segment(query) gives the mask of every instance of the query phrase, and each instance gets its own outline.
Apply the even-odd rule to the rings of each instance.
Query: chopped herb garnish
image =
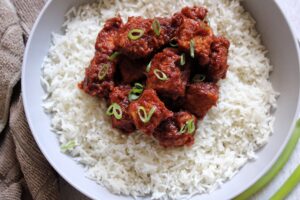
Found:
[[[98,75],[99,80],[100,80],[104,79],[108,72],[109,66],[109,64],[103,64],[102,66],[101,64],[101,69],[99,70]]]
[[[74,149],[75,146],[77,146],[77,142],[76,144],[75,140],[71,140],[66,143],[62,145],[61,146],[61,151],[64,152]]]
[[[139,83],[135,83],[134,87],[130,90],[128,97],[129,101],[131,101],[135,100],[139,98],[143,91],[144,86],[143,85]]]
[[[112,53],[109,57],[108,59],[111,61],[112,61],[121,53],[119,52],[115,51],[117,52]]]
[[[130,30],[128,34],[128,38],[132,40],[136,40],[142,37],[144,33],[144,30],[140,29],[134,29]]]
[[[186,121],[185,125],[182,126],[179,132],[181,134],[186,133],[186,132],[190,134],[194,132],[195,131],[195,127],[194,120],[193,118],[191,119],[187,121]]]
[[[185,53],[181,54],[180,59],[180,64],[181,66],[185,65],[185,54],[183,54]]]
[[[172,39],[171,39],[170,43],[169,41],[170,46],[174,47],[178,47],[178,44],[176,39],[174,38]]]
[[[112,116],[112,115],[117,119],[121,119],[122,117],[122,110],[119,104],[115,103],[112,103],[108,108],[106,112],[107,115]]]
[[[158,79],[163,81],[168,80],[168,78],[166,74],[162,71],[158,69],[155,69],[154,72],[155,75]]]
[[[152,28],[157,36],[161,35],[160,34],[160,29],[161,29],[159,21],[156,19],[155,18],[152,24]]]
[[[194,53],[195,49],[195,43],[193,38],[190,42],[190,55],[193,59],[195,57]]]
[[[139,106],[138,109],[138,114],[140,118],[140,120],[144,123],[145,123],[149,122],[152,116],[156,110],[156,107],[154,106],[151,108],[148,114],[147,113],[146,109],[142,106]]]
[[[203,82],[205,79],[206,78],[205,75],[200,74],[196,74],[193,78],[192,81],[196,83],[199,82]]]
[[[151,67],[151,61],[150,61],[146,68],[146,72],[149,72]]]

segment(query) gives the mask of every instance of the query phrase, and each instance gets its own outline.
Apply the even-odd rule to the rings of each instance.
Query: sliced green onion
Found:
[[[192,119],[191,119],[187,121],[186,121],[185,125],[182,126],[179,132],[181,134],[185,133],[186,132],[190,134],[192,134],[195,130],[195,125],[193,117]]]
[[[185,65],[185,54],[183,54],[185,53],[181,54],[180,60],[180,64],[181,66]]]
[[[142,106],[139,106],[138,109],[138,114],[140,118],[140,120],[144,123],[145,123],[149,122],[152,116],[156,110],[156,108],[154,105],[151,109],[147,115],[146,109]]]
[[[106,112],[107,115],[112,116],[112,115],[117,119],[121,119],[122,117],[122,110],[119,104],[115,103],[112,103],[108,108]]]
[[[130,30],[128,34],[128,38],[132,40],[136,40],[142,37],[144,33],[144,30],[140,29],[134,29]]]
[[[185,133],[187,131],[187,127],[185,123],[181,128],[179,132],[181,134]]]
[[[115,51],[117,52],[112,53],[109,57],[108,59],[111,61],[112,61],[121,53],[119,52]]]
[[[195,57],[194,53],[195,49],[195,43],[193,38],[190,42],[190,55],[193,59]]]
[[[161,27],[159,21],[156,19],[155,18],[152,24],[152,28],[157,36],[161,35],[160,34],[160,31]]]
[[[102,64],[104,65],[100,65],[102,66],[99,72],[98,73],[98,77],[100,81],[105,78],[106,74],[107,75],[109,67],[109,64]]]
[[[205,79],[206,78],[205,75],[200,74],[196,74],[193,78],[192,81],[196,83],[199,82],[203,82]]]
[[[298,165],[298,166],[290,176],[280,188],[271,198],[270,196],[270,200],[281,200],[286,198],[295,187],[296,186],[299,184],[300,180],[300,165]]]
[[[270,170],[266,173],[250,187],[242,193],[232,199],[234,200],[243,200],[248,199],[263,188],[264,187],[277,175],[288,161],[296,146],[300,137],[300,120],[298,119],[294,130],[290,138],[286,144],[282,152]]]
[[[77,142],[76,144],[75,140],[71,140],[66,143],[62,145],[61,146],[61,151],[64,152],[74,149],[75,146],[77,146]]]
[[[146,72],[149,72],[151,67],[151,61],[150,61],[146,68]]]
[[[170,43],[169,41],[170,46],[174,47],[178,47],[178,44],[176,39],[174,38],[172,39],[171,39]]]
[[[155,75],[158,79],[163,81],[168,80],[168,78],[166,74],[160,70],[159,69],[155,69],[154,72]]]
[[[188,133],[193,133],[195,130],[195,126],[194,119],[191,119],[186,122],[187,125]]]
[[[128,96],[129,101],[132,101],[136,100],[141,96],[136,94],[130,93]]]
[[[135,83],[134,87],[130,90],[128,97],[129,101],[131,101],[135,100],[139,98],[141,93],[143,92],[144,87],[143,85],[139,83]]]

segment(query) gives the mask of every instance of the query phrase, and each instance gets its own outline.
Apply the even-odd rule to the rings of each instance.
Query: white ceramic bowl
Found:
[[[274,163],[285,146],[291,134],[297,115],[299,95],[299,61],[296,41],[292,34],[290,26],[277,5],[273,0],[245,0],[243,3],[244,7],[250,12],[257,22],[257,28],[262,37],[264,43],[269,51],[269,56],[275,69],[271,76],[271,80],[274,87],[281,95],[278,101],[278,108],[276,112],[275,131],[268,144],[258,152],[258,159],[254,162],[249,163],[231,180],[227,182],[220,188],[209,194],[195,196],[193,200],[200,199],[230,199],[242,192],[258,180]],[[112,194],[104,188],[85,177],[83,167],[64,154],[61,153],[56,135],[50,131],[50,119],[44,112],[42,106],[42,97],[44,93],[40,83],[41,68],[43,60],[49,49],[52,32],[61,32],[61,26],[64,20],[64,15],[69,8],[90,1],[86,0],[49,0],[47,4],[42,11],[34,26],[27,44],[24,60],[22,75],[22,85],[23,97],[26,115],[31,129],[35,139],[43,153],[50,163],[59,174],[73,186],[86,195],[94,199],[113,200],[127,199],[131,197],[119,196]]]

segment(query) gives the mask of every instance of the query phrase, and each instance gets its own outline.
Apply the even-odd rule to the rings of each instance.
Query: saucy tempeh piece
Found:
[[[147,88],[151,88],[155,90],[163,96],[169,97],[175,100],[179,97],[183,97],[185,94],[185,90],[190,71],[189,66],[186,64],[183,65],[184,70],[183,73],[180,69],[180,61],[181,57],[176,49],[166,48],[162,52],[155,55],[151,62],[150,72],[147,75]]]
[[[156,50],[160,48],[164,45],[168,43],[170,39],[174,37],[174,29],[172,26],[171,19],[166,18],[146,19],[142,17],[129,17],[127,22],[120,30],[118,34],[118,40],[116,40],[115,44],[118,50],[124,54],[133,58],[143,58],[148,56],[152,54]],[[155,19],[160,23],[159,35],[156,34],[152,26]]]
[[[132,119],[128,112],[129,104],[128,94],[129,94],[131,87],[127,85],[120,85],[122,86],[114,87],[113,89],[109,96],[109,100],[110,104],[115,103],[116,103],[120,106],[122,111],[122,115],[121,119],[117,119],[113,116],[111,116],[112,122],[112,126],[121,130],[126,133],[130,133],[134,131],[136,129]]]
[[[168,118],[173,116],[173,112],[172,112],[166,108],[164,104],[158,97],[156,93],[153,89],[145,89],[139,99],[136,100],[130,103],[129,110],[129,112],[134,122],[135,126],[146,134],[151,135],[156,127],[164,120]],[[151,114],[150,110],[151,111],[152,109],[153,113]]]
[[[184,107],[190,112],[194,114],[199,118],[202,119],[206,114],[211,107],[216,105],[219,95],[219,87],[214,83],[210,83],[200,82],[198,83],[194,83],[187,86],[187,90],[186,94]]]
[[[214,37],[214,39],[211,46],[211,52],[212,50],[210,63],[208,67],[208,78],[214,82],[216,82],[221,79],[223,79],[226,77],[226,73],[228,68],[227,60],[228,56],[228,51],[230,44],[228,40],[224,37],[220,36],[221,37]]]
[[[165,147],[178,147],[186,145],[189,146],[193,144],[194,142],[194,137],[195,131],[197,128],[196,124],[196,120],[197,120],[195,116],[187,112],[181,112],[175,113],[173,118],[170,118],[161,123],[159,127],[155,130],[154,136],[159,142],[159,144]],[[184,128],[187,127],[187,123],[189,124],[189,128]],[[193,129],[188,129],[191,128]]]

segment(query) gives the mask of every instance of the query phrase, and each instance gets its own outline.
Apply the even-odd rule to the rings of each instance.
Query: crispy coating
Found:
[[[194,43],[193,47],[194,51],[194,55],[196,59],[198,59],[199,64],[201,65],[205,65],[209,63],[210,59],[209,57],[211,52],[210,47],[213,40],[213,33],[211,28],[205,22],[201,21],[196,21],[192,19],[190,19],[184,18],[181,25],[180,26],[178,32],[178,45],[181,50],[191,55],[191,46],[192,40]]]
[[[122,19],[118,16],[107,20],[103,28],[98,34],[95,46],[96,52],[85,72],[85,78],[78,86],[89,95],[107,99],[108,104],[117,103],[122,108],[122,116],[119,120],[112,116],[112,126],[128,134],[137,129],[154,138],[164,147],[179,147],[193,145],[194,139],[197,119],[203,119],[207,112],[218,102],[219,88],[216,83],[221,79],[226,77],[228,66],[227,61],[230,42],[223,36],[215,36],[206,19],[207,9],[203,7],[194,6],[184,8],[169,18],[162,18],[146,19],[142,17],[129,17],[127,23],[123,24]],[[128,98],[132,85],[137,82],[143,85],[144,91],[136,89],[136,99],[130,102]],[[153,26],[157,20],[160,26],[158,34]],[[194,76],[204,75],[205,80],[195,79]],[[195,130],[190,131],[192,118]],[[118,53],[116,57],[110,57],[114,52]],[[151,59],[149,72],[147,66]],[[174,47],[174,42],[179,48],[169,48]],[[103,76],[100,74],[107,68]],[[134,38],[139,33],[140,37]],[[138,32],[132,33],[134,29]],[[130,31],[133,36],[129,36]]]
[[[120,85],[122,86],[114,87],[113,89],[109,96],[109,100],[110,104],[115,103],[116,103],[121,106],[122,112],[122,117],[121,119],[117,119],[113,116],[111,116],[112,122],[112,126],[121,130],[126,133],[130,133],[134,131],[135,130],[135,126],[131,117],[129,114],[128,110],[129,104],[128,95],[131,88],[130,86],[126,85]]]
[[[108,55],[112,54],[115,49],[115,41],[118,31],[122,26],[123,24],[122,20],[120,16],[118,16],[107,20],[104,25],[104,27],[98,34],[95,46],[95,49],[100,52]]]
[[[211,54],[211,59],[210,63],[208,67],[208,76],[211,81],[216,82],[221,79],[223,79],[226,77],[226,73],[228,68],[227,60],[228,56],[228,51],[230,44],[230,43],[225,37],[219,36],[221,37],[215,37],[211,46],[212,53]]]
[[[153,89],[146,89],[142,94],[139,99],[136,100],[130,103],[129,108],[129,112],[133,120],[136,127],[145,133],[149,135],[151,135],[156,127],[164,120],[168,118],[173,116],[173,112],[172,112],[166,108],[164,104],[158,97],[156,93]],[[140,117],[138,113],[139,107],[141,107],[142,106],[146,111],[148,115],[150,111],[154,106],[156,108],[155,111],[148,122],[143,122]]]
[[[154,136],[159,142],[159,144],[165,147],[180,147],[185,145],[189,146],[193,144],[194,142],[194,134],[197,127],[196,124],[196,117],[193,115],[187,112],[177,112],[179,113],[175,113],[173,118],[170,118],[161,123],[159,127],[155,130]],[[195,130],[191,133],[180,133],[180,129],[186,124],[186,122],[191,119],[193,119],[193,122],[195,126]]]
[[[124,54],[133,58],[141,58],[149,56],[152,52],[158,49],[167,43],[174,35],[174,29],[172,26],[171,19],[165,18],[156,18],[160,24],[160,32],[159,36],[156,35],[152,27],[152,22],[153,24],[154,19],[145,19],[142,17],[129,17],[127,22],[120,30],[118,34],[118,40],[115,41],[115,46],[116,44],[118,50]],[[134,29],[138,29],[143,31],[143,35],[139,39],[133,40],[128,37],[129,32]]]
[[[171,98],[176,99],[185,95],[185,90],[190,71],[187,65],[183,66],[184,71],[180,71],[180,57],[177,50],[170,48],[166,48],[162,52],[155,55],[151,62],[151,67],[149,72],[147,75],[147,88],[151,88],[155,90],[160,94]],[[167,76],[167,80],[160,80],[157,76],[157,71],[155,70],[159,70]]]
[[[124,56],[120,61],[120,66],[119,66],[122,79],[123,83],[127,84],[130,83],[136,82],[142,79],[146,78],[145,72],[146,68],[146,61],[144,60],[135,60],[129,59],[129,58]]]
[[[115,73],[116,67],[116,62],[108,60],[108,56],[99,52],[97,52],[91,62],[88,68],[85,69],[85,77],[83,81],[79,84],[79,88],[80,88],[88,94],[92,96],[97,96],[101,98],[103,97],[107,98],[114,85],[113,78]],[[108,67],[108,68],[107,72],[105,76],[101,81],[99,78],[99,71],[103,69],[103,67]]]
[[[214,83],[210,83],[200,82],[199,83],[195,83],[191,84],[187,87],[187,90],[185,100],[185,108],[190,112],[194,114],[201,119],[205,116],[208,111],[212,106],[216,105],[218,98],[219,90],[218,86]]]
[[[205,16],[206,17],[208,10],[206,8],[198,6],[195,6],[191,7],[184,7],[181,11],[181,13],[185,16],[183,17],[189,18],[195,20],[204,20]]]

